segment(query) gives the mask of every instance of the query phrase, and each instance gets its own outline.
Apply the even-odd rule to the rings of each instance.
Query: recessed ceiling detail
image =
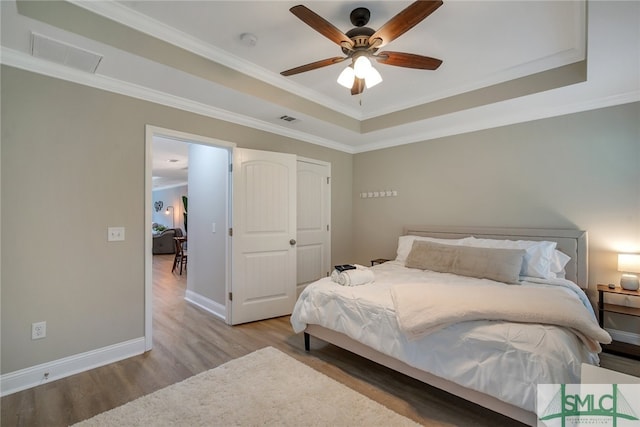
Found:
[[[301,1],[252,1],[250,15],[245,1],[111,1],[89,2],[77,0],[43,2],[0,0],[1,64],[180,109],[267,132],[351,153],[356,153],[532,120],[626,103],[640,100],[640,1],[591,1],[583,1],[471,1],[445,0],[434,14],[392,42],[394,51],[414,52],[444,59],[437,72],[380,66],[385,82],[354,97],[334,81],[345,64],[330,65],[310,72],[283,78],[279,71],[335,54],[337,46],[288,12]],[[348,17],[355,5],[370,10],[369,27],[378,29],[413,2],[408,0],[385,2],[367,0],[359,2],[304,0],[304,4],[346,34],[353,26]],[[31,32],[104,56],[94,73],[80,72],[31,55]],[[259,49],[242,46],[239,36],[247,31],[259,37]],[[283,111],[298,119],[293,126],[278,120]]]

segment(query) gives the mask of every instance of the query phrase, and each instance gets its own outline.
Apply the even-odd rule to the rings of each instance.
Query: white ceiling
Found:
[[[152,153],[152,189],[157,190],[188,184],[188,168],[189,164],[188,143],[167,138],[155,136],[153,140]]]
[[[325,105],[359,119],[369,118],[572,62],[584,57],[585,14],[583,2],[559,1],[516,2],[494,1],[448,1],[418,25],[382,49],[407,52],[440,58],[445,62],[437,71],[414,70],[377,64],[385,83],[367,91],[363,96],[351,96],[349,92],[335,82],[346,62],[286,78],[278,75],[281,71],[322,59],[343,55],[339,47],[315,31],[289,12],[290,7],[301,3],[297,1],[250,1],[183,2],[125,1],[121,3],[146,19],[150,18],[221,50],[223,54],[240,60],[248,73],[274,80]],[[305,5],[344,32],[354,27],[349,20],[349,14],[354,7],[365,6],[371,10],[370,28],[377,29],[393,16],[409,5],[411,1],[306,1]],[[256,46],[246,46],[241,39],[242,33],[253,33],[257,38]]]
[[[353,8],[365,6],[371,10],[370,28],[377,29],[412,2],[404,1],[70,1],[66,4],[113,20],[113,33],[122,29],[119,23],[247,75],[280,93],[275,99],[257,91],[238,89],[218,78],[192,74],[178,66],[166,65],[136,54],[134,50],[92,39],[71,23],[64,31],[46,16],[34,18],[19,14],[14,0],[0,1],[2,63],[153,101],[351,153],[355,153],[502,125],[640,100],[640,1],[483,1],[444,0],[444,5],[408,32],[381,49],[408,52],[443,59],[443,65],[434,72],[374,64],[385,81],[357,97],[335,82],[347,62],[289,77],[280,76],[281,71],[321,59],[342,55],[340,48],[295,17],[288,9],[300,2],[345,32],[352,28],[348,15]],[[435,101],[587,59],[587,81],[547,91],[430,116],[420,114]],[[104,56],[94,74],[71,69],[30,56],[30,43],[32,31]],[[256,46],[248,46],[240,40],[243,33],[253,33],[257,38]],[[406,108],[419,109],[409,119],[398,119]],[[289,123],[278,119],[286,114],[299,120]],[[389,115],[396,121],[376,129]]]

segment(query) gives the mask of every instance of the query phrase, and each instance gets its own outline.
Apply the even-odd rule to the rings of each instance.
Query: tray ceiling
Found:
[[[346,62],[290,77],[280,76],[280,71],[321,59],[341,55],[340,48],[295,17],[288,9],[300,2],[280,1],[194,1],[2,2],[2,63],[154,101],[329,147],[354,153],[501,125],[638,100],[639,7],[638,2],[535,1],[477,1],[445,0],[444,5],[384,49],[414,53],[443,59],[443,65],[434,72],[374,64],[385,81],[355,97],[335,82]],[[345,32],[352,28],[348,15],[353,8],[363,6],[371,9],[370,27],[376,29],[412,2],[347,1],[310,1],[303,4]],[[31,56],[30,47],[33,32],[102,56],[94,74],[66,69]],[[255,36],[255,43],[247,43],[247,32]],[[293,121],[280,120],[282,116],[293,117]]]

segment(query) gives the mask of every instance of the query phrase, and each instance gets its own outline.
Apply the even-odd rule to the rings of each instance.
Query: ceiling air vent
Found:
[[[299,120],[297,118],[286,115],[284,115],[280,117],[280,119],[289,122],[295,122]]]
[[[103,57],[99,55],[71,45],[46,37],[36,33],[31,33],[31,52],[32,56],[61,64],[90,73],[94,73]]]

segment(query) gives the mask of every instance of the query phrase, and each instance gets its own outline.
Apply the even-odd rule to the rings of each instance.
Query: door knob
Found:
[[[291,239],[289,242],[291,246],[297,245],[295,244],[297,243],[295,239]]]

